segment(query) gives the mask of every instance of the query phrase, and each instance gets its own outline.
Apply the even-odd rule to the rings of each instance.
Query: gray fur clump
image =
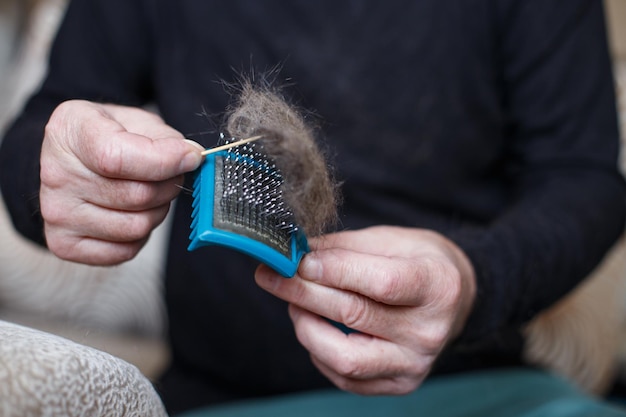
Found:
[[[316,143],[313,130],[305,121],[300,112],[286,102],[278,90],[267,86],[255,87],[250,81],[243,81],[235,101],[228,114],[226,129],[228,134],[235,138],[241,139],[258,135],[264,136],[259,142],[262,146],[262,151],[274,161],[284,180],[283,197],[293,211],[296,221],[308,236],[318,236],[337,224],[338,187],[333,180],[326,160]]]

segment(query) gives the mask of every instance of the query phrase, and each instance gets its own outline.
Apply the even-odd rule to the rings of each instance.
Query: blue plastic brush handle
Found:
[[[215,160],[217,156],[225,157],[226,152],[222,151],[207,156],[197,175],[194,187],[194,208],[192,225],[191,242],[188,247],[190,251],[202,246],[211,245],[217,245],[227,247],[246,254],[269,266],[284,277],[293,277],[297,270],[300,260],[309,249],[306,237],[301,231],[294,232],[291,237],[291,257],[288,257],[266,244],[233,232],[213,227],[215,188]]]
[[[218,152],[207,156],[195,179],[193,197],[194,195],[190,243],[187,250],[191,251],[203,246],[216,245],[227,247],[246,254],[267,265],[286,278],[293,277],[303,256],[310,251],[306,237],[301,231],[293,233],[291,239],[291,258],[287,257],[278,251],[263,243],[242,235],[229,231],[218,229],[213,226],[215,189],[215,157],[220,156],[225,156],[226,152]],[[332,324],[346,334],[356,332],[343,324],[332,320],[326,319]]]

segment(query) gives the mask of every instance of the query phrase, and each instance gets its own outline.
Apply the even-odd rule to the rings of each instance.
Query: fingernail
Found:
[[[199,167],[202,162],[202,157],[199,153],[195,152],[190,152],[185,155],[182,160],[180,164],[179,168],[181,172],[188,172],[193,171]]]
[[[256,272],[255,277],[257,284],[263,288],[268,289],[266,290],[271,290],[275,289],[278,284],[278,279],[276,273],[272,271],[268,268],[259,268]]]
[[[318,281],[322,279],[323,273],[323,266],[320,260],[314,254],[310,253],[304,257],[302,261],[299,269],[299,273],[302,278],[307,280],[314,281]]]
[[[180,167],[181,171],[186,172],[192,171],[198,168],[202,162],[203,158],[200,153],[205,149],[199,144],[191,140],[185,139],[185,143],[186,142],[192,145],[195,149],[187,153],[183,158],[181,162]]]
[[[301,317],[301,309],[292,304],[289,304],[288,311],[289,317],[290,315],[291,320],[295,320],[299,318],[300,315]]]
[[[194,146],[198,151],[203,152],[205,149],[202,145],[197,142],[190,139],[184,139],[184,141]]]

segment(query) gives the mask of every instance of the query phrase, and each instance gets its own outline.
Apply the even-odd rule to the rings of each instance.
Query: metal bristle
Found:
[[[221,159],[221,174],[216,176],[216,183],[220,180],[221,184],[216,184],[216,204],[216,214],[215,218],[220,227],[228,229],[269,245],[287,255],[291,252],[290,244],[291,234],[298,230],[293,213],[285,203],[283,197],[283,178],[273,162],[263,152],[262,144],[256,142],[230,148]],[[237,139],[224,139],[225,144],[231,143]]]

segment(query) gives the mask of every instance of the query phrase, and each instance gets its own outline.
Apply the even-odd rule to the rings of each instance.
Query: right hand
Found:
[[[196,169],[202,161],[201,145],[184,139],[182,134],[166,124],[158,115],[136,108],[74,100],[59,105],[53,113],[46,127],[41,154],[41,178],[40,201],[47,245],[54,254],[63,259],[93,265],[114,265],[133,258],[145,244],[152,230],[162,222],[166,216],[171,202],[180,191],[184,173]]]
[[[429,373],[446,345],[460,334],[471,311],[476,295],[476,279],[473,265],[461,248],[444,236],[432,230],[381,225],[364,229],[338,232],[309,240],[312,251],[303,258],[296,275],[286,280],[266,266],[259,267],[254,278],[263,289],[290,303],[289,311],[298,340],[309,352],[314,365],[339,388],[362,395],[402,395],[417,389]],[[357,332],[345,335],[322,317],[344,324]]]

